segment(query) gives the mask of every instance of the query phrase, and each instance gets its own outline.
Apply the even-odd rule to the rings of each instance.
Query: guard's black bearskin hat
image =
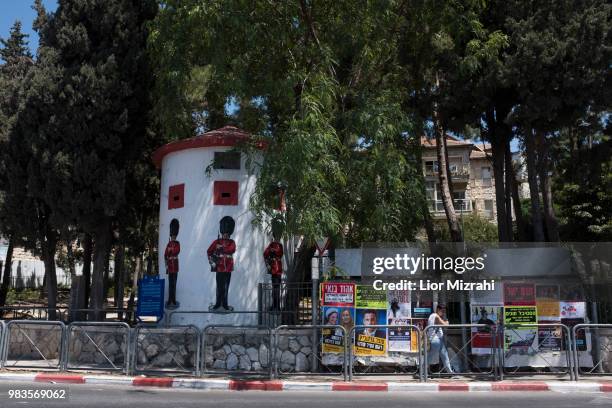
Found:
[[[170,236],[178,236],[179,230],[179,221],[175,218],[171,220],[170,225]]]
[[[220,221],[220,227],[219,229],[221,234],[226,234],[226,233],[230,235],[233,234],[235,226],[235,220],[230,216],[224,216]]]

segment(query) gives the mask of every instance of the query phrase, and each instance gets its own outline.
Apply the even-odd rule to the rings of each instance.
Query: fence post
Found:
[[[5,322],[2,320],[0,320],[0,369],[2,369],[4,360],[3,355],[4,357],[4,346],[5,342],[6,326]]]

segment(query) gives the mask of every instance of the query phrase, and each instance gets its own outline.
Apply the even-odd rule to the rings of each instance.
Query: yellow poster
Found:
[[[536,301],[538,320],[549,320],[553,321],[560,320],[559,285],[553,284],[538,284],[536,287]]]
[[[354,347],[355,355],[360,356],[382,356],[386,354],[386,343],[387,341],[384,333],[381,330],[381,333],[365,333],[357,334]]]
[[[542,299],[537,299],[536,306],[537,304],[537,314],[540,320],[560,320],[560,303],[558,300]]]

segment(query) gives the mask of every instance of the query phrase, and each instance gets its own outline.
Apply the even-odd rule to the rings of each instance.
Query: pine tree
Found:
[[[4,307],[11,277],[12,253],[15,243],[19,241],[19,223],[14,210],[19,207],[21,192],[12,192],[8,186],[11,175],[8,170],[11,166],[12,157],[9,153],[9,143],[18,108],[23,99],[23,82],[26,75],[33,63],[32,56],[27,45],[27,35],[21,32],[21,23],[17,20],[10,30],[9,39],[0,39],[0,58],[2,62],[0,66],[0,234],[7,236],[9,240],[7,255],[4,264],[4,269],[0,291],[0,305]],[[24,214],[20,210],[18,214]]]
[[[132,166],[142,158],[143,143],[147,137],[150,78],[145,48],[147,35],[146,24],[156,13],[156,4],[152,1],[138,2],[127,0],[61,0],[55,13],[49,15],[39,10],[38,23],[41,27],[41,43],[39,57],[18,128],[30,156],[28,177],[30,194],[42,203],[51,223],[60,227],[58,233],[72,225],[92,235],[95,242],[90,308],[103,309],[105,300],[103,275],[111,249],[113,224],[124,210],[130,194],[127,184]],[[97,312],[92,318],[101,318]]]

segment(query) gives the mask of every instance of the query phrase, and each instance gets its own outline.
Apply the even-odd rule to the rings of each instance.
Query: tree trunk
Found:
[[[543,132],[537,132],[538,142],[538,166],[541,192],[543,204],[544,220],[548,241],[555,242],[559,241],[558,223],[554,211],[552,200],[552,193],[550,184],[549,169],[548,162],[549,164],[548,147],[547,141]]]
[[[529,129],[525,135],[526,162],[527,166],[529,188],[530,192],[531,210],[533,233],[533,240],[537,242],[541,242],[545,240],[540,207],[539,193],[537,177],[536,152],[534,136],[533,130]]]
[[[102,222],[96,230],[95,235],[95,242],[94,261],[92,279],[90,308],[96,311],[90,313],[90,320],[99,321],[103,320],[103,314],[101,310],[104,308],[105,299],[104,286],[104,276],[105,268],[111,244],[111,235],[110,222],[107,220]]]
[[[518,182],[516,176],[516,170],[514,166],[510,168],[512,180],[511,182],[512,196],[512,200],[514,208],[515,217],[517,229],[517,233],[518,241],[525,242],[528,240],[527,238],[525,222],[523,218],[522,209],[519,194],[518,186]]]
[[[512,243],[514,235],[513,233],[512,206],[512,189],[513,173],[512,156],[510,146],[510,137],[506,137],[504,148],[505,168],[505,201],[506,221],[508,241]]]
[[[112,249],[112,245],[113,244],[109,245],[109,249],[107,255],[105,256],[104,275],[104,301],[106,302],[108,296],[108,292],[110,287],[110,277],[109,279],[110,271],[110,257]]]
[[[83,276],[77,276],[76,273],[75,258],[72,246],[72,241],[68,241],[67,246],[67,258],[71,279],[70,295],[69,299],[70,321],[80,321],[85,320],[85,313],[79,309],[85,309],[84,300],[84,281]]]
[[[499,242],[509,242],[506,211],[505,180],[504,172],[505,154],[505,144],[503,139],[504,135],[497,123],[496,116],[494,111],[488,111],[486,115],[489,132],[488,138],[491,144],[492,152],[492,156],[493,174],[495,186],[495,199],[497,215],[497,222]]]
[[[123,244],[117,244],[115,251],[115,261],[114,284],[114,303],[115,307],[119,309],[123,309],[124,287],[124,270],[125,272],[124,259],[125,249]],[[118,316],[119,320],[123,320],[123,313],[119,312]]]
[[[134,310],[135,306],[137,287],[138,289],[138,280],[141,275],[142,263],[142,259],[141,261],[142,254],[138,254],[135,267],[133,273],[132,282],[132,286],[130,294],[130,297],[128,301],[128,310]],[[133,315],[129,317],[133,317]]]
[[[436,140],[438,167],[438,174],[443,205],[444,207],[451,238],[453,242],[462,242],[462,233],[459,221],[455,211],[449,184],[449,175],[447,171],[448,167],[446,161],[447,155],[446,151],[445,134],[444,130],[439,121],[437,112],[434,112],[434,121]]]
[[[88,308],[90,303],[91,277],[91,271],[92,249],[93,245],[92,242],[92,238],[90,234],[86,233],[84,237],[83,244],[83,267],[82,272],[84,283],[85,301],[84,308]]]
[[[6,300],[10,286],[12,267],[12,260],[14,248],[14,239],[10,235],[8,245],[7,252],[4,264],[4,269],[3,273],[2,282],[0,286],[0,307],[5,306]]]
[[[45,268],[45,281],[46,285],[48,313],[46,318],[49,320],[56,320],[57,318],[56,308],[57,304],[57,281],[55,259],[55,255],[57,244],[57,239],[52,232],[46,234],[46,236],[43,240],[42,245],[42,256]]]
[[[448,184],[451,199],[453,202],[453,207],[454,205],[454,196],[455,198],[454,192],[454,188],[452,180],[452,174],[450,168],[449,158],[448,153],[448,148],[447,141],[444,129],[443,128],[442,134],[443,148],[445,159],[445,161],[446,165],[445,165]]]

